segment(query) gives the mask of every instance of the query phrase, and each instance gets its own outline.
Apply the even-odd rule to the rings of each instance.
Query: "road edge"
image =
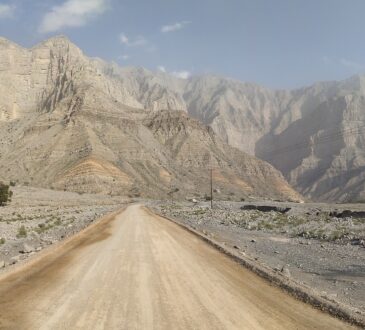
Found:
[[[73,243],[75,243],[78,239],[83,238],[98,227],[113,220],[117,215],[124,212],[128,205],[126,205],[117,210],[108,213],[95,220],[81,230],[76,233],[45,248],[41,251],[33,256],[18,263],[12,266],[5,268],[0,274],[0,282],[15,275],[26,271],[28,276],[40,270],[36,268],[37,264],[41,263],[46,257],[50,258],[55,259],[62,254],[62,249],[71,249]]]
[[[248,256],[239,255],[234,249],[230,249],[188,225],[182,223],[177,220],[164,215],[154,208],[149,206],[143,206],[146,210],[148,212],[174,223],[183,229],[193,234],[240,265],[253,272],[270,283],[281,289],[295,298],[335,317],[339,319],[361,328],[365,328],[365,318],[352,312],[337,302],[331,301],[319,295],[312,289],[299,284],[279,273],[274,272],[271,268],[264,266]]]

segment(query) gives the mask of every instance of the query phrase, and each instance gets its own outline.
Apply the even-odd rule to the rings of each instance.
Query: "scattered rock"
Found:
[[[0,269],[5,267],[5,261],[1,260],[0,261]]]
[[[363,211],[357,211],[345,210],[343,211],[333,211],[329,213],[329,216],[339,218],[353,217],[356,218],[365,218],[365,212]]]
[[[291,277],[291,274],[289,268],[287,266],[283,266],[281,270],[281,272],[284,276],[289,277]]]
[[[23,248],[18,252],[23,253],[30,253],[34,251],[34,247],[27,243],[24,243],[23,246]]]
[[[20,259],[20,256],[19,255],[12,257],[10,260],[10,265],[16,264]]]
[[[236,245],[232,246],[235,248],[233,249],[238,249],[240,248]]]
[[[251,242],[254,243],[257,241],[255,239],[251,239]]]
[[[361,239],[354,239],[351,241],[351,245],[355,245],[353,246],[360,245],[365,246],[365,240]]]
[[[271,206],[263,205],[265,206],[259,205],[245,205],[241,207],[241,210],[257,210],[263,212],[269,212],[273,211],[276,212],[283,213],[283,214],[288,212],[292,209],[288,207],[287,208],[283,207],[275,206]]]

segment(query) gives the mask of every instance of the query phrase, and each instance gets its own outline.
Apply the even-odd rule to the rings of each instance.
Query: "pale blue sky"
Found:
[[[66,35],[90,56],[96,56],[125,65],[142,66],[155,70],[159,67],[179,75],[210,73],[236,78],[243,81],[249,81],[276,88],[294,88],[320,80],[344,79],[356,73],[365,73],[365,45],[364,41],[365,23],[365,0],[52,0],[48,1],[34,0],[0,0],[0,35],[28,47],[53,35],[62,34]]]

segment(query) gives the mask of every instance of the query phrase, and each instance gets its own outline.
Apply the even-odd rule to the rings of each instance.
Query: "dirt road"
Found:
[[[232,261],[193,235],[167,220],[150,214],[141,206],[133,205],[117,215],[105,219],[58,247],[49,251],[32,262],[7,275],[0,276],[0,329],[216,329],[350,329],[351,327],[292,298]]]

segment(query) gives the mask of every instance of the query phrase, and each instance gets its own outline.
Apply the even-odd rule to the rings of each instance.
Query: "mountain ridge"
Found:
[[[142,109],[147,112],[170,111],[182,111],[206,125],[211,127],[222,141],[249,154],[267,161],[280,171],[293,186],[308,197],[314,199],[338,201],[355,201],[365,199],[365,188],[361,188],[361,182],[365,182],[365,174],[360,170],[365,162],[364,141],[365,137],[360,127],[364,120],[361,111],[365,94],[365,75],[355,75],[343,81],[326,81],[291,90],[274,90],[255,84],[213,75],[193,76],[187,79],[180,79],[163,72],[153,71],[140,67],[120,67],[114,63],[109,63],[99,59],[86,57],[81,50],[66,37],[59,36],[48,39],[28,50],[20,47],[19,51],[23,53],[22,61],[30,51],[36,59],[32,67],[48,74],[28,78],[25,82],[21,80],[13,84],[20,86],[19,101],[9,101],[1,115],[2,120],[12,120],[21,116],[20,112],[37,104],[41,111],[55,111],[59,101],[68,102],[67,110],[62,112],[66,121],[71,119],[77,109],[82,106],[79,102],[86,100],[89,105],[95,102],[115,103],[134,109]],[[58,62],[54,59],[64,58],[66,53],[78,59],[72,68],[68,68],[60,75],[60,65],[66,66],[67,62]],[[50,82],[45,90],[42,88],[29,99],[23,100],[21,96],[27,93],[30,83],[35,89],[45,83]],[[13,93],[3,86],[1,91],[5,105],[7,96]],[[355,190],[353,182],[357,176],[360,183]],[[49,60],[48,49],[52,49],[53,60]],[[352,131],[358,135],[355,140],[350,137]],[[51,69],[44,63],[55,63]],[[18,67],[26,67],[30,59]],[[334,141],[324,137],[337,137]],[[321,146],[327,142],[327,150]],[[343,138],[341,131],[347,132]],[[85,83],[92,80],[92,85]]]
[[[156,76],[143,69],[124,70],[101,60],[89,58],[65,37],[54,37],[28,49],[13,47],[0,47],[0,93],[3,97],[0,103],[0,171],[2,178],[39,186],[85,192],[121,194],[133,196],[156,197],[168,196],[170,190],[178,188],[177,196],[184,197],[189,195],[202,197],[209,192],[209,173],[210,159],[216,165],[215,174],[219,178],[218,187],[222,198],[244,198],[254,195],[270,198],[301,201],[302,197],[291,188],[279,172],[270,165],[227,145],[209,128],[188,116],[183,97],[178,94],[183,90],[185,82],[161,74]],[[243,173],[251,173],[249,177]]]

